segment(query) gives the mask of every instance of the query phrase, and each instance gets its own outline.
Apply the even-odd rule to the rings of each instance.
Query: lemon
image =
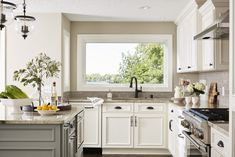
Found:
[[[37,106],[37,110],[42,110],[42,107],[41,106]]]
[[[52,110],[57,110],[58,109],[57,106],[53,105],[52,108]]]
[[[46,106],[42,106],[42,110],[48,110],[48,107]]]

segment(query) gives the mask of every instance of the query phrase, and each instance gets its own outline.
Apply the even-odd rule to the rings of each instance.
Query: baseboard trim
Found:
[[[83,151],[83,153],[86,154],[102,154],[102,148],[85,148],[84,146]]]
[[[102,154],[138,154],[153,155],[171,155],[169,151],[167,150],[169,149],[134,149],[130,148],[132,149],[124,148],[103,148],[102,150]]]

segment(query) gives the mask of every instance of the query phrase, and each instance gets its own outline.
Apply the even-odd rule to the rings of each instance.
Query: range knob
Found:
[[[195,137],[200,138],[198,139],[203,139],[204,137],[203,136],[203,132],[200,130],[195,128],[193,133]]]
[[[203,139],[204,137],[202,132],[200,131],[198,134],[198,138]]]
[[[185,128],[189,129],[190,127],[190,123],[186,120],[182,120],[181,123],[181,125]]]

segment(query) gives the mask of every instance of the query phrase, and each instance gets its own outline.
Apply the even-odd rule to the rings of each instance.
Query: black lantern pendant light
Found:
[[[25,14],[21,15],[15,16],[15,19],[17,23],[16,26],[16,31],[21,34],[22,34],[22,36],[25,40],[26,38],[31,31],[32,33],[32,31],[34,28],[33,23],[36,19],[32,16],[27,16],[26,13],[26,5],[25,0],[24,0],[23,5],[23,13]]]
[[[0,30],[2,30],[6,25],[11,24],[14,20],[14,15],[13,10],[16,9],[17,6],[13,3],[1,0],[0,3]]]

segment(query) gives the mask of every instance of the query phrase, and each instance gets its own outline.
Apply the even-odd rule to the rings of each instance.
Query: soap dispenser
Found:
[[[112,95],[111,90],[110,88],[107,94],[107,100],[112,100]]]

